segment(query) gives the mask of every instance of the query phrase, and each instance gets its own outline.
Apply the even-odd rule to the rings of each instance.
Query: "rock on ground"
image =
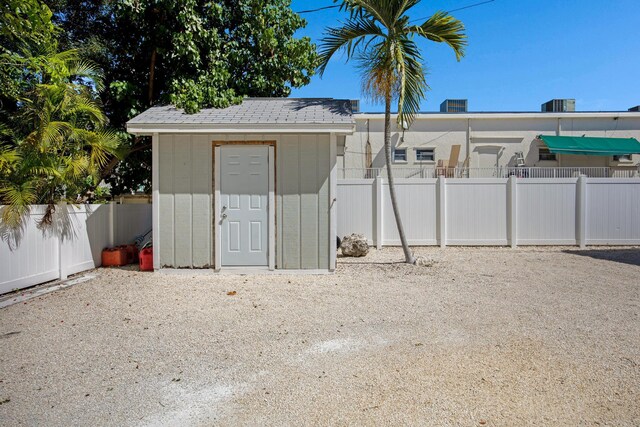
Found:
[[[350,257],[362,257],[368,254],[369,248],[366,237],[364,235],[360,234],[353,233],[353,234],[346,236],[342,239],[341,247],[342,255]]]

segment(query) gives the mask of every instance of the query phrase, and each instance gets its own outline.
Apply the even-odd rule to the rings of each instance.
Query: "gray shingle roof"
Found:
[[[163,125],[167,124],[182,125],[245,125],[258,124],[311,125],[315,124],[330,125],[350,125],[355,123],[352,115],[350,101],[341,99],[325,98],[245,98],[241,104],[222,109],[208,108],[194,114],[186,114],[181,110],[172,106],[152,107],[130,120],[127,125]]]

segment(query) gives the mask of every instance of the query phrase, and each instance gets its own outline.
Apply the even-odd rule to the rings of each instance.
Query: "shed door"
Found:
[[[265,146],[236,146],[232,145],[220,147],[220,182],[221,262],[222,266],[268,266],[268,207],[269,185],[269,149]]]

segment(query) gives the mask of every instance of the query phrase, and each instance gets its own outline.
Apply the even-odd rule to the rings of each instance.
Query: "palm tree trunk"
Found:
[[[397,203],[394,181],[392,173],[391,152],[390,139],[391,141],[391,97],[387,96],[385,100],[385,119],[384,142],[385,156],[387,169],[389,190],[391,202],[396,222],[398,232],[405,257],[405,262],[411,264],[415,264],[415,258],[408,245],[404,231]]]

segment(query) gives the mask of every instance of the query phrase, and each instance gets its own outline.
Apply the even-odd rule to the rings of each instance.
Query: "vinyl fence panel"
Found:
[[[454,245],[507,245],[507,179],[452,179],[446,181],[446,221],[446,243]]]
[[[618,244],[623,245],[640,244],[640,180],[634,179],[595,179],[587,179],[586,212],[586,240],[588,244]]]
[[[395,179],[395,185],[397,200],[405,233],[410,245],[436,245],[436,179]],[[400,239],[391,202],[388,182],[384,182],[383,186],[382,221],[382,242],[386,245],[400,245]]]
[[[58,238],[51,233],[43,233],[37,225],[44,212],[44,206],[35,206],[28,215],[20,233],[16,234],[10,233],[2,225],[2,237],[4,241],[0,245],[0,294],[16,289],[22,288],[55,279],[59,276],[59,245]]]
[[[62,205],[57,208],[51,225],[47,227],[38,227],[45,210],[44,206],[32,206],[20,233],[11,232],[4,227],[0,227],[3,240],[0,244],[0,294],[46,282],[100,266],[101,262],[101,252],[105,247],[132,242],[135,237],[151,230],[151,205],[110,204],[108,205]]]
[[[337,189],[337,195],[336,199],[337,207],[337,224],[338,236],[342,237],[348,234],[355,233],[363,234],[368,240],[371,245],[374,242],[375,230],[373,225],[375,213],[375,181],[372,179],[351,179],[347,180],[340,180]]]
[[[101,265],[101,251],[109,245],[111,237],[109,212],[111,205],[86,205],[74,206],[68,205],[67,209],[68,213],[68,222],[64,231],[65,235],[61,240],[61,268],[64,275],[69,275],[97,267]]]
[[[533,179],[519,180],[517,184],[516,198],[517,202],[517,244],[523,245],[576,244],[576,187],[577,179],[569,178],[567,179]]]

